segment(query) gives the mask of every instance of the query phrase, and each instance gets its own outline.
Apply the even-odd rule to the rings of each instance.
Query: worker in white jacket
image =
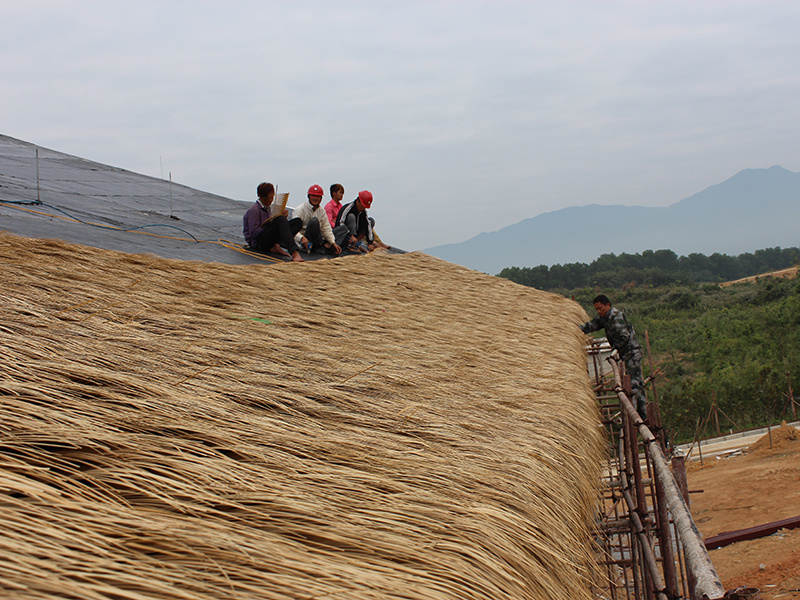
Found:
[[[309,188],[307,196],[308,201],[293,210],[292,218],[302,220],[302,226],[294,238],[297,246],[309,252],[313,249],[321,253],[340,254],[342,249],[336,242],[336,237],[324,209],[321,205],[324,193],[322,187],[318,185],[313,185]]]

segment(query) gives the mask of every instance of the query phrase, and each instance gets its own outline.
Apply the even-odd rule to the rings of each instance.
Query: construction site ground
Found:
[[[688,478],[693,518],[704,538],[727,532],[756,526],[800,515],[800,431],[786,424],[771,431],[772,449],[768,435],[764,435],[742,453],[704,458],[703,464],[696,460],[689,461]],[[785,530],[761,539],[740,542],[711,551],[710,556],[726,589],[753,587],[760,589],[762,599],[780,598],[784,600],[800,599],[800,529]]]

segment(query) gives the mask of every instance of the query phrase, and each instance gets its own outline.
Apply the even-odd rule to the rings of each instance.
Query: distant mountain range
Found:
[[[424,252],[448,261],[492,274],[511,266],[526,267],[591,261],[605,253],[639,253],[645,250],[670,249],[681,255],[697,252],[709,255],[716,252],[734,255],[763,248],[800,246],[800,175],[776,165],[768,169],[746,169],[727,180],[667,207],[652,207],[591,204],[545,213],[493,232],[483,233],[463,242],[429,248]]]

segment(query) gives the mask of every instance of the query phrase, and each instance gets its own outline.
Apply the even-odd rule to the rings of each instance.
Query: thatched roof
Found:
[[[600,432],[578,327],[584,312],[573,302],[418,254],[357,257],[312,263],[246,267],[173,261],[0,234],[0,327],[2,420],[0,426],[0,592],[16,598],[104,599],[399,598],[416,599],[589,598],[591,551],[587,529],[594,506]]]

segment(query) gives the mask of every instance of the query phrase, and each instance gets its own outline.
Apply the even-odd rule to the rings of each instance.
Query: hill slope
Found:
[[[796,226],[800,219],[800,175],[777,166],[766,169],[748,169],[723,182],[667,207],[615,206],[592,205],[568,208],[540,215],[491,233],[483,233],[464,242],[429,248],[426,252],[443,259],[475,269],[494,274],[506,267],[578,262],[588,262],[605,253],[639,253],[648,249],[670,249],[679,254],[698,252],[706,254],[720,253],[737,254],[767,247],[800,245],[800,235]]]

